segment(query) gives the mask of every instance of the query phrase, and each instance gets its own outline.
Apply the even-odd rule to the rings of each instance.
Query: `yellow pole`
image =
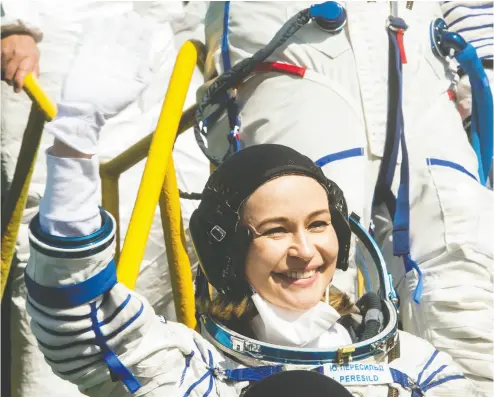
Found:
[[[11,264],[15,248],[17,236],[23,213],[27,200],[29,187],[40,143],[45,120],[51,120],[56,114],[56,106],[43,91],[33,75],[29,74],[25,79],[24,84],[24,88],[33,101],[33,103],[26,128],[23,137],[14,175],[10,189],[6,198],[2,204],[2,222],[1,271],[1,283],[0,296],[3,297],[4,292],[10,271]]]
[[[145,249],[153,218],[171,155],[184,104],[197,59],[197,49],[191,42],[185,42],[178,54],[163,105],[162,110],[152,142],[139,190],[117,269],[117,276],[119,281],[131,289],[135,287],[140,265],[144,256]]]
[[[45,116],[46,121],[51,121],[55,116],[57,112],[56,104],[48,97],[41,87],[32,73],[31,73],[26,76],[24,83],[24,90],[35,104],[36,103]]]
[[[195,316],[195,305],[193,279],[190,262],[186,247],[186,241],[180,207],[180,200],[173,158],[170,158],[163,188],[159,203],[169,269],[176,312],[177,320],[190,328],[195,329],[197,324]]]

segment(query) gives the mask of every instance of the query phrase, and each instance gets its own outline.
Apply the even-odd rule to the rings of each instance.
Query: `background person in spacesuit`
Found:
[[[226,370],[238,368],[240,364],[223,355],[195,331],[157,316],[145,298],[117,283],[113,259],[115,224],[111,216],[98,206],[97,138],[100,132],[94,121],[104,122],[130,103],[146,85],[146,81],[135,79],[145,65],[139,55],[145,48],[148,26],[134,14],[125,19],[109,19],[99,33],[129,31],[129,24],[135,33],[119,46],[111,45],[98,51],[110,69],[120,67],[118,101],[111,95],[115,80],[94,80],[91,67],[71,70],[64,87],[59,108],[78,103],[82,112],[68,112],[65,117],[57,116],[46,128],[57,139],[47,153],[48,178],[39,213],[30,224],[31,254],[25,277],[29,295],[27,306],[33,320],[31,324],[45,358],[57,375],[74,383],[88,396],[123,396],[131,392],[138,396],[238,396],[247,383],[228,380]],[[211,175],[203,193],[203,200],[191,219],[191,230],[205,274],[218,292],[218,302],[229,303],[222,314],[231,308],[239,321],[255,307],[258,314],[248,324],[256,337],[265,342],[277,342],[286,346],[331,348],[352,343],[350,332],[337,321],[341,316],[327,301],[344,302],[342,293],[324,297],[336,268],[346,269],[350,240],[346,203],[340,189],[310,159],[287,147],[279,145],[262,145],[246,149],[230,158]],[[387,366],[381,362],[389,351],[381,350],[367,358],[367,371],[377,371],[373,385],[366,378],[346,387],[359,395],[380,397],[395,389],[391,395],[416,396],[415,382],[427,396],[475,395],[472,384],[455,367],[450,357],[419,338],[400,331],[401,355]],[[70,194],[74,189],[86,193],[84,202]],[[92,45],[102,42],[95,31]],[[82,50],[79,55],[81,63],[89,55]],[[394,379],[391,368],[403,375]],[[334,305],[343,313],[347,305]],[[85,88],[75,90],[72,82]],[[94,89],[102,95],[90,96]]]
[[[146,58],[150,77],[149,84],[131,103],[103,127],[99,144],[100,160],[106,161],[114,157],[154,130],[179,46],[190,37],[205,40],[195,32],[191,32],[189,9],[180,2],[165,3],[161,2],[56,1],[2,0],[2,66],[9,67],[11,58],[19,62],[20,70],[15,76],[19,84],[37,61],[39,53],[40,85],[54,101],[60,98],[62,84],[91,23],[96,25],[110,15],[117,19],[126,13],[133,10],[148,18],[150,25],[156,27],[149,33]],[[10,318],[2,322],[2,328],[11,326],[11,338],[3,349],[2,372],[7,370],[9,361],[6,352],[11,348],[10,380],[3,379],[2,388],[10,386],[12,392],[3,391],[12,397],[27,397],[45,395],[56,397],[81,395],[77,388],[55,377],[40,353],[29,326],[30,319],[25,310],[26,291],[23,280],[23,273],[29,256],[27,231],[28,223],[37,212],[46,182],[46,163],[43,153],[53,143],[53,138],[44,133],[29,193],[29,197],[17,244],[17,251],[12,267]],[[175,316],[160,217],[157,211],[136,288],[145,295],[157,312],[170,318]],[[2,196],[6,194],[13,176],[22,137],[32,103],[24,93],[15,93],[3,83],[2,90],[2,142],[1,151],[2,173]],[[209,174],[209,165],[198,149],[190,130],[178,138],[173,152],[179,187],[186,192],[200,192]],[[122,244],[129,223],[145,161],[144,160],[120,176],[120,215]],[[186,103],[187,107],[194,103],[194,91],[203,80],[200,72],[195,71]],[[197,203],[185,199],[182,203],[182,213],[185,226]],[[203,23],[199,16],[201,2],[194,5],[194,30]],[[111,78],[115,71],[107,70],[99,75]],[[99,60],[94,56],[84,61],[98,64]],[[14,40],[22,42],[14,52]]]
[[[234,132],[242,147],[268,143],[279,143],[295,148],[318,163],[328,177],[338,183],[348,201],[349,210],[358,213],[366,227],[374,223],[373,231],[382,248],[401,300],[401,313],[404,329],[431,342],[434,346],[450,353],[465,372],[487,396],[492,394],[494,320],[492,226],[494,222],[493,194],[479,183],[478,163],[462,125],[462,120],[471,110],[471,94],[467,75],[462,77],[456,90],[457,102],[452,101],[448,92],[452,87],[454,75],[447,61],[433,54],[429,31],[431,22],[436,18],[446,18],[451,30],[459,33],[476,48],[488,75],[492,76],[493,28],[492,21],[493,3],[487,2],[397,2],[341,2],[345,10],[341,31],[328,32],[314,20],[301,28],[242,83],[235,86],[235,103],[239,111],[239,130],[234,129],[227,115],[207,125],[208,151],[217,158],[223,158],[229,144],[228,133]],[[423,286],[420,304],[413,300],[420,279],[416,270],[405,271],[402,258],[393,258],[392,223],[383,205],[377,206],[374,194],[386,142],[386,131],[393,127],[398,100],[390,95],[388,107],[389,57],[388,17],[394,12],[409,26],[401,37],[404,136],[408,147],[411,257],[421,271]],[[300,10],[310,7],[312,2],[218,2],[210,4],[206,18],[206,38],[208,50],[207,80],[221,74],[267,45],[282,26]],[[402,159],[400,153],[391,186],[393,194],[397,195]]]

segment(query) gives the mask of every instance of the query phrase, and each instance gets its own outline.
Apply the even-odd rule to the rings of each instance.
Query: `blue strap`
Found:
[[[430,389],[434,387],[438,386],[449,381],[450,381],[458,379],[465,379],[465,376],[463,375],[452,375],[443,378],[437,381],[430,383],[422,388],[423,392],[425,392]]]
[[[436,349],[427,362],[424,367],[419,374],[417,383],[418,382],[420,385],[421,379],[424,373],[434,360],[437,355],[438,355],[439,351],[437,350]]]
[[[190,364],[191,360],[194,355],[195,352],[193,350],[191,353],[185,356],[185,366],[181,376],[181,380],[179,385],[182,386],[182,385],[184,381],[187,370],[190,366]]]
[[[142,386],[137,379],[130,371],[118,358],[115,354],[109,347],[104,336],[101,331],[97,317],[97,313],[96,302],[90,302],[91,312],[91,319],[93,330],[95,334],[95,343],[100,347],[103,358],[110,371],[113,380],[118,380],[122,381],[129,391],[130,393],[134,393]]]
[[[225,1],[224,5],[223,32],[222,39],[221,50],[223,65],[224,72],[228,71],[231,67],[230,54],[229,55],[228,40],[229,18],[230,1]]]
[[[478,56],[474,47],[469,43],[465,49],[457,54],[455,58],[459,62],[460,66],[468,75],[472,91],[472,145],[479,161],[479,174],[481,177],[481,183],[485,185],[487,176],[491,169],[493,154],[493,137],[494,133],[493,110],[493,98],[488,79],[481,61]]]
[[[354,157],[363,156],[365,150],[361,147],[359,148],[355,148],[342,151],[330,154],[325,156],[321,158],[315,162],[320,168],[332,162],[349,158]]]
[[[265,366],[246,368],[242,368],[225,370],[225,376],[229,379],[235,381],[260,381],[269,376],[279,373],[283,371],[283,365],[275,365],[273,366]]]
[[[437,356],[439,352],[438,350],[435,350],[419,374],[417,383],[420,385],[420,389],[425,393],[428,390],[449,381],[458,379],[462,379],[466,378],[462,375],[453,375],[447,376],[434,382],[431,381],[441,372],[448,366],[446,365],[440,366],[437,370],[433,371],[431,375],[424,381],[421,384],[421,379],[425,372],[430,366],[434,360]]]
[[[209,362],[206,362],[205,358],[200,349],[199,351],[203,360],[207,365],[208,369],[200,379],[195,382],[188,388],[183,397],[188,397],[193,390],[206,379],[209,377],[210,381],[208,389],[202,397],[207,397],[210,393],[212,389],[214,380],[214,364],[212,354],[210,350],[208,350]],[[197,343],[195,341],[196,345],[197,347]]]
[[[117,283],[115,262],[112,259],[109,264],[99,273],[80,283],[65,286],[51,287],[47,287],[39,284],[30,278],[26,271],[24,273],[25,281],[27,289],[31,298],[38,303],[51,308],[73,308],[89,302],[108,291]]]
[[[390,75],[390,87],[392,81],[396,81],[396,87],[393,87],[396,91],[397,100],[393,107],[397,110],[395,118],[396,122],[395,140],[396,142],[399,136],[402,152],[402,161],[400,169],[400,181],[396,203],[396,207],[393,220],[393,250],[395,256],[402,256],[405,268],[407,272],[413,269],[417,271],[418,282],[414,292],[414,298],[415,302],[420,303],[423,285],[422,274],[416,262],[411,259],[410,252],[410,206],[409,159],[405,136],[402,103],[402,63],[396,32],[392,27],[398,27],[402,29],[407,26],[401,18],[390,17],[390,25],[388,32],[390,42],[390,65],[389,69]],[[391,56],[393,52],[394,57]]]

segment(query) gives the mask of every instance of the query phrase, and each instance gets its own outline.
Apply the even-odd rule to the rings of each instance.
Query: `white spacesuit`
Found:
[[[149,18],[150,22],[156,25],[155,34],[148,39],[153,43],[148,59],[153,76],[150,84],[130,106],[104,126],[99,144],[101,159],[108,161],[154,130],[177,53],[170,21],[184,17],[183,3],[85,1],[81,2],[51,1],[3,1],[2,31],[24,31],[41,40],[38,45],[41,53],[39,81],[46,93],[54,100],[59,100],[62,84],[71,65],[88,23],[95,23],[110,15],[117,17],[133,10]],[[28,203],[19,233],[16,256],[13,263],[11,321],[2,325],[11,327],[11,345],[12,353],[11,380],[12,396],[74,396],[80,394],[75,387],[54,377],[39,351],[36,341],[30,330],[28,317],[25,311],[26,290],[23,281],[23,273],[29,256],[28,245],[28,223],[37,212],[46,181],[46,164],[44,152],[53,143],[53,138],[44,133],[30,189]],[[174,318],[174,309],[160,217],[157,211],[136,288],[143,293],[158,313]],[[23,133],[28,117],[31,102],[25,94],[15,94],[10,88],[2,86],[2,195],[6,191],[12,178]],[[209,173],[209,165],[198,149],[190,131],[178,138],[174,152],[179,186],[184,192],[200,191]],[[122,244],[129,223],[144,165],[142,161],[119,178],[121,237]],[[186,106],[193,105],[195,88],[202,82],[202,77],[197,70],[194,75]],[[185,225],[196,205],[193,201],[185,200],[181,203]],[[179,25],[182,37],[187,36],[187,26]]]
[[[451,89],[454,75],[445,59],[435,55],[432,49],[430,26],[435,18],[445,18],[452,30],[456,30],[475,46],[487,69],[492,63],[492,2],[486,2],[395,2],[340,2],[345,11],[329,26],[314,20],[299,29],[244,79],[236,82],[228,94],[232,99],[225,112],[207,123],[207,151],[219,160],[227,153],[232,134],[240,147],[269,143],[283,144],[301,151],[319,164],[329,178],[337,182],[344,191],[350,210],[362,216],[364,226],[374,221],[373,231],[383,250],[401,301],[400,307],[404,330],[428,340],[437,348],[450,353],[467,376],[473,379],[486,396],[492,394],[493,364],[493,267],[494,261],[490,231],[494,222],[493,193],[479,183],[478,164],[465,132]],[[208,50],[207,77],[211,79],[265,48],[282,26],[294,22],[297,12],[310,7],[312,3],[276,2],[227,2],[211,4],[206,19],[206,37]],[[392,223],[384,204],[379,205],[374,193],[386,146],[386,131],[393,130],[395,118],[402,120],[408,151],[409,199],[402,210],[409,213],[409,249],[406,270],[401,257],[393,259]],[[401,99],[389,91],[392,73],[388,60],[392,55],[388,25],[390,15],[401,18],[408,27],[392,26],[400,59]],[[460,109],[464,115],[471,109],[468,78],[463,76],[457,94]],[[387,176],[393,195],[397,196],[403,154],[399,151],[396,171]],[[211,102],[220,102],[221,96],[217,95]]]

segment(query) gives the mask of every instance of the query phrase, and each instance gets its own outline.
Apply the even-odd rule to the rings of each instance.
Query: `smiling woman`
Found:
[[[240,220],[252,230],[255,236],[248,250],[245,265],[245,275],[250,284],[263,298],[276,305],[287,309],[298,310],[308,310],[317,304],[331,281],[335,271],[338,252],[338,242],[331,220],[327,193],[320,183],[309,177],[297,175],[280,176],[268,182],[255,191],[245,203]]]

